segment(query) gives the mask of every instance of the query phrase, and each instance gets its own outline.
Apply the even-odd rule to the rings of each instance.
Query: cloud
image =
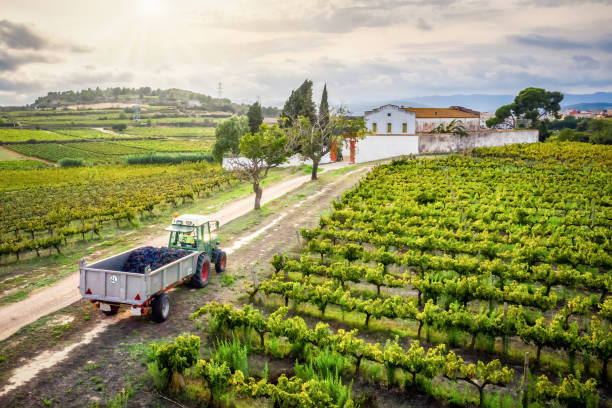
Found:
[[[16,50],[49,51],[67,51],[73,53],[87,53],[93,51],[93,48],[67,42],[57,41],[50,41],[45,38],[38,32],[24,24],[16,23],[6,20],[0,20],[0,46],[5,49]]]
[[[37,63],[44,62],[46,63],[55,62],[55,60],[49,57],[39,54],[23,54],[17,55],[4,52],[0,51],[0,72],[13,71],[18,70],[21,66],[33,63]]]
[[[535,7],[553,8],[567,6],[578,5],[582,5],[588,3],[603,4],[607,5],[612,4],[612,0],[538,0],[536,3],[532,0],[516,0],[515,4],[522,7],[526,6]]]
[[[11,22],[7,20],[0,20],[0,43],[1,43],[12,49],[24,49],[39,50],[49,46],[49,42],[33,30],[25,25]]]
[[[429,31],[433,29],[433,27],[422,18],[419,18],[417,21],[417,28],[424,31]]]
[[[581,69],[596,69],[600,67],[600,63],[595,59],[592,57],[585,55],[576,55],[572,57],[572,58],[577,67]]]
[[[254,17],[238,18],[233,15],[231,19],[225,18],[221,15],[208,14],[209,24],[215,27],[250,32],[308,32],[331,33],[348,33],[363,28],[387,27],[393,25],[404,23],[409,20],[414,10],[433,9],[448,7],[457,2],[457,0],[376,0],[360,1],[347,1],[340,7],[333,5],[325,7],[320,5],[314,8],[308,9],[301,2],[296,9],[303,14],[296,16],[295,12],[290,15],[286,15],[281,11],[269,14],[264,17]],[[427,30],[429,26],[424,20],[420,19],[420,29]]]
[[[522,45],[538,47],[556,50],[562,50],[584,48],[588,48],[590,44],[564,39],[562,38],[546,36],[538,34],[531,34],[529,35],[518,35],[510,36],[510,41]]]

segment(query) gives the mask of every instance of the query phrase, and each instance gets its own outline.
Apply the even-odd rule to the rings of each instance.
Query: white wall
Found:
[[[376,134],[381,135],[394,134],[415,134],[415,113],[411,111],[408,111],[395,105],[385,105],[381,107],[365,113],[364,117],[368,131],[371,133],[373,128],[373,123],[377,123],[377,130]],[[392,129],[390,133],[387,132],[387,123],[392,123]],[[407,123],[407,132],[403,133],[403,123]]]
[[[359,163],[406,155],[419,153],[419,136],[386,135],[369,135],[356,141],[355,150],[355,163]],[[350,145],[348,142],[343,144],[342,152],[344,160],[350,160]]]

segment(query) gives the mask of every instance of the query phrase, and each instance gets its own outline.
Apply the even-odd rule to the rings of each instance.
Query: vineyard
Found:
[[[214,127],[130,127],[124,132],[127,134],[143,137],[191,137],[195,138],[200,137],[205,138],[207,137],[214,138]],[[219,119],[211,118],[210,120],[217,121]]]
[[[201,163],[191,163],[171,166],[119,166],[76,168],[51,168],[32,171],[14,170],[3,171],[0,187],[2,194],[0,201],[0,255],[6,261],[17,259],[23,254],[33,252],[39,255],[44,248],[59,252],[69,239],[83,239],[98,234],[105,224],[110,222],[133,221],[146,214],[151,214],[158,205],[175,205],[185,200],[195,200],[198,196],[211,190],[220,188],[232,182],[233,177],[218,166]]]
[[[85,161],[91,163],[104,163],[112,161],[106,154],[98,153],[93,151],[85,150],[74,147],[75,143],[66,144],[50,143],[27,143],[25,144],[20,144],[10,145],[10,149],[27,156],[37,157],[46,160],[56,162],[62,159],[67,158],[83,159]]]
[[[147,132],[139,136],[132,136],[128,134],[112,134],[104,133],[94,129],[57,129],[52,132],[37,130],[12,129],[0,131],[0,142],[12,142],[5,147],[21,154],[55,162],[68,158],[82,160],[87,164],[125,163],[128,155],[142,155],[159,152],[168,153],[197,152],[209,152],[214,140],[208,139],[189,140],[173,139],[159,139],[111,141],[108,138],[135,138],[150,137]],[[183,132],[181,128],[175,128],[182,132],[161,132],[171,134],[176,133],[181,135],[194,134],[201,134],[198,127],[196,131]]]
[[[168,344],[170,355],[157,354],[156,367],[168,375],[193,375],[203,382],[213,400],[228,391],[252,398],[267,398],[279,406],[311,406],[350,407],[371,401],[354,387],[384,386],[388,391],[427,394],[444,405],[463,406],[596,406],[610,403],[608,362],[612,353],[611,243],[612,209],[611,148],[573,143],[474,149],[470,155],[427,160],[404,159],[376,167],[352,190],[333,203],[333,212],[321,218],[317,228],[301,230],[301,253],[275,256],[271,262],[275,272],[262,282],[246,284],[251,300],[261,302],[261,310],[249,305],[240,308],[214,303],[204,306],[191,316],[197,323],[202,316],[209,316],[208,332],[216,337],[234,336],[230,343],[218,343],[209,360],[197,362],[198,351],[191,351],[195,358],[180,368],[166,365],[181,348]],[[286,358],[297,360],[292,376],[268,380],[267,371],[252,374],[246,362],[247,353],[258,353],[270,360]],[[156,383],[159,389],[178,387],[162,380]],[[190,344],[199,346],[199,338],[191,336]],[[233,348],[232,359],[222,348]]]

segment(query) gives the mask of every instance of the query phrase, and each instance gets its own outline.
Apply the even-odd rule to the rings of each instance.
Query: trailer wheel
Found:
[[[207,255],[203,253],[199,256],[196,268],[196,272],[192,276],[190,280],[191,286],[198,288],[203,288],[208,284],[209,278],[210,267],[211,265],[210,260]]]
[[[119,307],[118,305],[110,305],[111,309],[112,310],[107,311],[103,311],[104,314],[108,316],[116,315],[118,313]]]
[[[215,265],[215,269],[217,273],[225,272],[226,268],[227,260],[227,256],[225,252],[223,251],[219,251],[217,257],[217,259]]]
[[[152,303],[152,319],[156,322],[163,322],[168,318],[170,310],[170,303],[168,295],[164,292],[159,295],[153,298]]]

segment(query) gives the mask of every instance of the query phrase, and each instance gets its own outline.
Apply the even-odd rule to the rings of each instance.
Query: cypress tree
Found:
[[[263,122],[263,115],[262,111],[261,106],[258,102],[254,102],[249,108],[247,113],[249,129],[251,133],[255,133],[259,131],[259,127]]]
[[[327,99],[328,97],[325,83],[324,88],[322,94],[321,101],[319,107],[319,120],[321,124],[322,127],[325,127],[329,121],[329,110],[328,101]]]

